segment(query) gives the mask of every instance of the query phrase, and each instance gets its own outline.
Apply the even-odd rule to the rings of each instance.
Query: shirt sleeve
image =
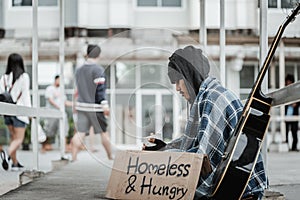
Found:
[[[180,149],[181,144],[183,140],[183,136],[182,136],[178,138],[171,141],[172,142],[167,143],[167,145],[161,149],[159,150],[162,151],[172,149]]]
[[[53,98],[53,90],[52,86],[48,86],[46,89],[45,93],[45,97],[46,99],[51,98]]]
[[[104,71],[100,71],[97,73],[98,75],[94,80],[95,85],[96,84],[95,100],[95,104],[96,103],[100,104],[102,101],[106,99],[106,79]]]
[[[31,107],[32,106],[30,96],[30,79],[28,74],[26,73],[24,73],[23,78],[24,76],[22,87],[22,94],[21,98],[23,98],[24,107],[25,106]]]

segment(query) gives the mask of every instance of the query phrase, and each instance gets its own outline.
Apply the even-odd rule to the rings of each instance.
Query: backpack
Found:
[[[20,92],[19,96],[17,98],[16,102],[14,102],[10,93],[12,89],[14,84],[8,89],[6,84],[5,77],[4,79],[4,84],[5,90],[4,92],[0,94],[0,102],[10,103],[12,104],[16,104],[17,100],[18,101],[22,94],[22,92]]]

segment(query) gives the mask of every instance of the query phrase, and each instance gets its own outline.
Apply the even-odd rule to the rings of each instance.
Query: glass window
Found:
[[[136,112],[135,108],[136,100],[135,95],[129,94],[120,94],[116,95],[116,103],[115,112],[112,117],[113,117],[116,128],[116,143],[119,144],[135,144],[136,142]]]
[[[182,4],[181,0],[137,0],[137,6],[144,7],[181,7],[182,5]]]
[[[115,70],[116,88],[135,88],[135,68],[136,66],[132,64],[132,65],[120,62],[117,62],[115,65]]]
[[[288,74],[294,74],[294,66],[292,65],[286,65],[285,68],[285,73]]]
[[[277,8],[277,0],[268,0],[268,8]],[[258,0],[258,9],[260,6],[260,0]]]
[[[241,71],[240,72],[240,87],[243,88],[252,88],[252,87],[254,83],[254,67],[256,66],[252,65],[244,65]]]
[[[157,1],[158,0],[138,0],[137,3],[138,6],[144,6],[149,7],[147,6],[152,7],[158,6]]]
[[[279,67],[277,62],[275,61],[274,60],[275,64],[274,62],[275,68],[275,87],[278,88],[279,88]],[[270,71],[269,72],[270,74]]]
[[[281,0],[281,8],[293,8],[297,3],[297,1],[295,0]]]
[[[181,0],[162,0],[162,6],[165,7],[181,7]]]
[[[271,8],[277,8],[277,0],[268,0],[268,7]]]
[[[151,132],[152,133],[155,133],[155,119],[156,121],[155,114],[155,96],[153,95],[143,95],[142,98],[142,122],[143,128],[142,126],[143,131],[142,136],[145,137],[149,136]]]
[[[295,74],[295,70],[294,65],[286,65],[285,68],[285,76],[288,74],[294,75],[294,78],[296,78]],[[295,81],[297,81],[296,79]]]
[[[12,6],[32,6],[32,0],[12,0]],[[57,0],[39,0],[38,4],[40,5],[38,6],[58,6],[58,4]]]
[[[162,99],[163,109],[163,140],[166,141],[170,141],[172,140],[173,132],[173,96],[171,95],[163,95]]]
[[[145,64],[141,66],[141,87],[144,88],[160,88],[162,89],[167,88],[171,88],[171,84],[167,75],[167,67],[157,64],[158,65],[152,64]]]
[[[12,6],[32,6],[32,0],[12,0]]]
[[[280,88],[279,81],[280,83],[279,78],[280,78],[279,75],[280,74],[279,70],[279,66],[278,61],[275,66],[276,66],[275,69],[275,76],[276,88]],[[295,70],[293,69],[295,69],[293,64],[291,63],[287,64],[286,63],[285,70],[285,75],[290,74],[294,74]],[[285,79],[285,76],[284,77]],[[295,77],[296,79],[296,76]]]

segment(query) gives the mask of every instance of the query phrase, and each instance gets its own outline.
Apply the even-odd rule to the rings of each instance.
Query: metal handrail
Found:
[[[63,117],[63,113],[59,110],[47,108],[39,108],[23,106],[12,104],[0,102],[0,115],[4,115],[21,116],[33,117],[33,118],[37,117],[54,118],[61,118]]]

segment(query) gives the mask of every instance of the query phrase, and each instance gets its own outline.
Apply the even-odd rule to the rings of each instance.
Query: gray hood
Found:
[[[185,80],[185,84],[189,93],[190,97],[189,103],[192,103],[195,99],[196,95],[198,94],[201,83],[207,78],[210,70],[210,66],[207,58],[202,54],[202,50],[196,48],[192,46],[188,46],[183,49],[179,49],[174,52],[169,59],[168,70],[168,75],[170,80],[172,84],[181,79]]]

